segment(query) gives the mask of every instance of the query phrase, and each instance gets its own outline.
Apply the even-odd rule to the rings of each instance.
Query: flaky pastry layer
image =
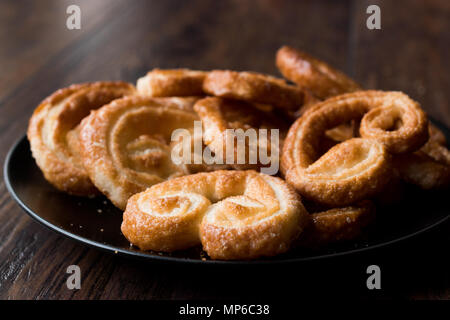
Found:
[[[236,130],[242,129],[242,133],[249,133],[247,130],[251,129],[257,141],[250,142],[248,137],[244,143],[245,147],[238,150],[238,144],[235,140],[234,149],[230,151],[234,157],[234,161],[231,167],[239,170],[248,169],[256,169],[269,164],[265,163],[261,163],[258,153],[270,156],[273,156],[273,161],[279,161],[279,157],[283,140],[288,130],[288,123],[286,119],[270,111],[265,111],[260,109],[254,104],[247,102],[220,98],[218,97],[209,97],[197,101],[194,107],[202,122],[203,130],[203,139],[205,143],[213,152],[217,153],[221,152],[225,161],[227,150],[226,146],[227,142],[227,130],[231,129]],[[277,129],[278,141],[271,139],[272,129]],[[239,152],[242,153],[243,162],[238,164]],[[250,154],[254,155],[255,163],[250,163]],[[267,129],[265,137],[258,129]],[[276,150],[271,150],[273,146]],[[253,135],[248,134],[249,138]]]
[[[428,128],[428,120],[426,115],[417,102],[414,101],[405,94],[398,92],[363,91],[359,93],[360,99],[366,96],[368,102],[371,106],[369,111],[363,117],[360,124],[360,133],[362,137],[373,138],[383,143],[389,152],[395,154],[407,153],[418,150],[429,139]]]
[[[334,146],[323,155],[319,153],[323,136],[326,131],[350,120],[362,118],[371,108],[379,106],[390,93],[374,91],[363,91],[343,95],[328,99],[317,105],[307,112],[292,125],[284,144],[281,161],[281,169],[287,181],[291,184],[303,195],[315,201],[332,206],[344,206],[369,197],[377,193],[388,181],[391,173],[390,166],[390,157],[384,145],[376,139],[354,138]]]
[[[154,97],[188,96],[200,96],[204,94],[203,89],[203,82],[208,72],[185,69],[170,69],[166,70],[154,69],[149,72],[143,77],[138,79],[136,86],[139,93],[143,95]]]
[[[429,190],[432,189],[443,189],[450,186],[450,152],[446,144],[445,135],[437,128],[430,124],[429,127],[429,133],[430,137],[426,144],[421,147],[418,151],[408,154],[402,154],[394,157],[394,164],[402,179],[407,182],[418,186],[423,189]]]
[[[192,129],[198,117],[191,109],[197,98],[153,98],[141,96],[135,96],[116,100],[100,109],[93,112],[83,121],[80,134],[81,148],[84,165],[91,179],[97,188],[109,198],[117,207],[124,209],[127,201],[130,196],[145,189],[150,186],[168,179],[189,173],[184,164],[177,165],[172,162],[170,145],[172,132],[177,129],[184,128],[188,130]]]
[[[155,185],[144,192],[137,194],[130,198],[123,218],[122,231],[129,241],[143,250],[172,251],[182,249],[202,243],[204,249],[212,259],[250,259],[265,256],[272,256],[287,251],[290,245],[304,229],[308,220],[308,215],[301,202],[299,197],[285,182],[280,179],[252,171],[221,171],[202,173],[177,178]]]
[[[203,90],[207,93],[214,96],[271,105],[282,109],[286,111],[295,111],[305,104],[305,92],[297,86],[288,84],[285,80],[262,74],[253,72],[239,72],[227,70],[215,70],[208,73],[203,84]]]
[[[299,240],[298,244],[303,247],[313,248],[320,247],[343,241],[354,240],[363,233],[363,229],[369,225],[375,219],[375,208],[372,202],[368,200],[365,200],[353,205],[341,208],[335,208],[310,214],[311,221],[307,228]]]
[[[66,88],[60,89],[41,102],[34,112],[29,122],[27,135],[30,142],[32,154],[47,180],[60,190],[76,195],[87,196],[99,193],[92,183],[82,164],[81,157],[79,151],[78,126],[82,119],[88,115],[91,110],[95,110],[117,98],[135,94],[135,88],[130,84],[123,82],[95,82],[97,83],[76,84]]]
[[[299,85],[301,87],[309,89],[313,94],[322,99],[345,93],[361,90],[360,86],[354,81],[344,74],[324,62],[317,59],[303,52],[287,46],[284,46],[278,50],[276,57],[276,64],[283,76]]]

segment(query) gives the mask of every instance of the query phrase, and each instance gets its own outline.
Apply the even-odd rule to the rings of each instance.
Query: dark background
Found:
[[[0,157],[2,164],[12,143],[24,134],[32,111],[42,99],[57,89],[73,83],[100,80],[124,80],[133,82],[151,68],[186,67],[196,69],[226,68],[278,74],[274,64],[275,51],[284,43],[300,48],[343,70],[367,88],[403,91],[420,102],[429,115],[450,127],[450,2],[446,0],[380,1],[290,1],[270,0],[248,1],[144,1],[106,0],[34,1],[0,0]],[[246,268],[188,267],[184,265],[162,265],[132,261],[106,254],[66,239],[40,226],[20,210],[8,194],[2,178],[0,184],[0,299],[117,299],[122,298],[143,299],[324,298],[389,298],[450,299],[450,292],[448,255],[449,223],[416,238],[391,247],[349,257],[301,265]],[[366,289],[366,267],[371,264],[379,264],[382,272],[382,290],[374,292]],[[72,264],[80,265],[82,272],[82,289],[74,291],[67,290],[65,269]],[[82,29],[66,30],[66,7],[71,4],[81,5]],[[377,3],[381,8],[381,30],[367,30],[366,25],[366,7]]]

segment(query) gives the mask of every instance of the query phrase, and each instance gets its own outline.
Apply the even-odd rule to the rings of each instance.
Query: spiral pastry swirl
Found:
[[[328,99],[318,104],[295,122],[290,129],[284,145],[281,160],[281,169],[287,179],[300,193],[317,202],[333,206],[345,206],[367,198],[376,193],[387,183],[390,173],[390,157],[384,144],[373,138],[353,138],[336,145],[321,156],[319,152],[322,137],[327,130],[354,119],[358,119],[362,117],[370,110],[383,104],[384,99],[392,94],[397,97],[398,93],[367,91],[347,94]]]
[[[253,144],[246,140],[243,142],[244,148],[238,149],[238,142],[234,146],[234,150],[229,151],[234,155],[235,162],[230,166],[238,170],[253,169],[257,169],[268,164],[266,163],[262,164],[258,155],[265,154],[272,161],[279,161],[280,147],[288,130],[288,122],[282,117],[273,112],[259,109],[259,106],[248,102],[226,99],[215,97],[209,97],[197,101],[194,107],[202,122],[204,130],[203,138],[206,144],[213,152],[217,153],[221,152],[224,158],[228,151],[226,147],[227,143],[227,130],[242,130],[242,133],[249,129],[253,129],[254,137],[257,141]],[[272,129],[277,129],[277,141],[271,141]],[[266,129],[264,138],[257,129]],[[252,157],[256,161],[249,161]],[[240,158],[245,161],[238,162]]]
[[[321,99],[325,99],[340,94],[361,90],[360,86],[354,81],[341,72],[335,69],[329,65],[303,52],[287,46],[283,46],[278,51],[276,55],[276,64],[283,76],[299,85],[301,87],[306,88],[311,91],[314,95]]]
[[[181,128],[191,129],[198,117],[191,109],[197,98],[155,98],[136,96],[116,100],[93,113],[82,122],[80,137],[82,155],[84,165],[91,179],[98,189],[108,197],[117,207],[124,209],[127,201],[130,196],[145,189],[150,186],[174,177],[187,174],[188,170],[184,164],[177,165],[172,162],[170,144],[172,131]]]
[[[360,133],[362,137],[375,139],[383,143],[389,152],[395,154],[401,154],[416,151],[425,144],[429,137],[428,128],[428,120],[426,115],[417,102],[414,101],[404,94],[399,92],[364,91],[350,95],[352,99],[361,99],[368,98],[367,102],[371,105],[370,109],[364,116],[361,121],[360,128]]]
[[[208,72],[185,69],[168,69],[170,70],[153,69],[152,71],[148,72],[146,76],[138,79],[137,84],[137,89],[140,94],[155,97],[186,96],[199,96],[204,95],[203,88],[203,82]]]
[[[265,256],[271,256],[287,251],[290,245],[304,229],[308,220],[308,215],[296,193],[281,179],[252,171],[231,171],[221,170],[208,173],[199,173],[178,178],[155,185],[144,192],[137,194],[130,198],[123,216],[122,231],[126,238],[133,244],[144,250],[169,251],[184,249],[201,243],[204,249],[212,259],[250,259]]]
[[[117,98],[135,94],[135,88],[130,84],[123,82],[98,82],[72,85],[66,88],[60,89],[41,102],[34,112],[29,122],[27,135],[31,146],[32,154],[47,180],[60,190],[74,195],[87,196],[95,194],[99,192],[92,183],[82,164],[79,148],[79,124],[83,118],[87,116],[91,110],[95,110]]]
[[[294,85],[288,84],[285,80],[254,72],[239,72],[227,70],[213,70],[207,74],[203,84],[203,89],[206,93],[214,96],[270,105],[281,109],[285,111],[295,111],[305,104],[307,98],[304,91],[300,88]]]

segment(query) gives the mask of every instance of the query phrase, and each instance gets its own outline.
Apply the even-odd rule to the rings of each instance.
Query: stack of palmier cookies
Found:
[[[137,81],[137,85],[121,82],[100,82],[74,85],[57,91],[47,98],[36,108],[29,122],[28,135],[33,156],[46,179],[58,189],[76,196],[95,196],[103,193],[116,207],[124,210],[121,231],[130,243],[144,250],[170,252],[200,245],[211,259],[252,259],[277,255],[295,246],[322,247],[339,241],[356,239],[375,218],[374,200],[404,183],[414,184],[423,189],[440,189],[450,186],[450,153],[446,146],[445,135],[429,123],[425,113],[417,103],[401,92],[365,91],[354,81],[325,63],[293,48],[283,46],[276,54],[276,64],[286,80],[258,73],[223,70],[199,71],[185,69],[167,70],[154,69]],[[277,130],[279,136],[276,142],[269,135],[259,136],[256,142],[244,142],[244,156],[240,162],[212,163],[203,158],[205,148],[212,154],[232,154],[235,161],[243,150],[227,150],[228,132],[234,130],[262,129]],[[197,122],[201,123],[202,135],[191,140],[187,147],[200,162],[177,162],[172,158],[176,145],[172,135],[178,130],[193,134]],[[261,170],[272,164],[258,160],[250,161],[251,153],[262,149],[271,156],[269,161],[279,163],[280,171],[271,176]],[[194,145],[200,145],[202,150],[199,155]]]

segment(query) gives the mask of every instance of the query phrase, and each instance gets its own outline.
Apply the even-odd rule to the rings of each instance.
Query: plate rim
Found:
[[[404,241],[424,233],[442,224],[449,219],[450,214],[427,226],[414,232],[400,237],[376,244],[338,252],[305,257],[268,260],[206,260],[156,255],[149,254],[144,252],[132,251],[120,248],[89,239],[68,231],[46,220],[27,206],[19,197],[12,186],[9,173],[11,163],[11,159],[19,145],[27,142],[27,135],[24,134],[14,142],[8,151],[3,168],[3,174],[6,187],[10,195],[23,211],[40,224],[53,231],[75,241],[111,254],[115,256],[119,256],[141,260],[171,263],[185,263],[193,265],[219,265],[224,266],[241,265],[258,265],[291,264],[329,259],[361,253],[381,248]],[[438,121],[434,120],[432,122],[441,128],[443,127],[448,131],[450,130],[443,124]]]

